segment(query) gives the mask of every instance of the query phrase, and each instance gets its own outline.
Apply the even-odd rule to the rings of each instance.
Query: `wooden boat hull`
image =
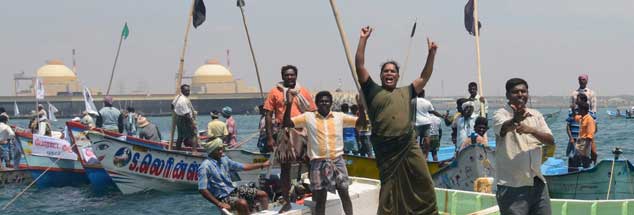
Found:
[[[474,184],[475,180],[481,177],[495,177],[496,173],[495,168],[495,151],[491,148],[480,145],[471,145],[460,151],[455,159],[448,165],[442,168],[437,172],[432,175],[435,187],[442,188],[470,191],[474,191]]]
[[[96,193],[102,193],[106,191],[116,189],[116,187],[114,183],[95,156],[91,146],[92,144],[90,140],[85,136],[85,131],[89,130],[88,127],[76,122],[67,122],[67,134],[72,144],[76,146],[74,151],[78,156],[80,162],[85,171],[90,184],[91,190]]]
[[[568,173],[564,169],[564,172],[559,174],[545,174],[551,198],[579,199],[582,200],[593,200],[606,199],[613,160],[601,160],[597,165],[591,168],[575,172]],[[610,191],[609,199],[634,199],[634,166],[627,160],[618,160],[614,162],[614,175],[612,179]]]
[[[76,186],[88,184],[88,179],[86,176],[85,171],[78,160],[74,160],[60,159],[42,156],[34,155],[31,154],[32,139],[32,134],[19,131],[16,134],[16,138],[19,142],[24,153],[26,161],[28,165],[27,169],[30,173],[33,179],[40,177],[36,182],[36,186],[41,189],[52,187]],[[45,173],[44,173],[47,169],[49,170]]]

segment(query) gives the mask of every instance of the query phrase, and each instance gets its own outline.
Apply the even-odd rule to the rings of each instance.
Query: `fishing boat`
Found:
[[[611,199],[634,199],[634,167],[629,160],[601,160],[593,167],[573,172],[568,172],[568,167],[563,160],[550,159],[547,163],[551,168],[546,168],[542,167],[549,189],[550,196],[553,198],[559,198],[588,200]]]
[[[479,144],[477,145],[471,145],[461,150],[453,161],[448,165],[442,168],[437,172],[432,175],[435,187],[442,188],[464,190],[470,191],[475,189],[475,181],[480,178],[484,178],[489,177],[494,178],[496,174],[495,167],[495,152],[492,148]],[[495,190],[494,185],[490,191]]]
[[[88,184],[88,179],[82,166],[77,157],[73,158],[69,154],[76,155],[72,152],[66,151],[66,157],[59,157],[65,153],[55,149],[57,147],[67,146],[66,150],[71,150],[71,144],[60,139],[54,140],[62,143],[62,144],[55,145],[51,142],[43,141],[44,145],[47,145],[51,147],[50,154],[34,153],[33,141],[34,135],[22,129],[16,129],[16,138],[22,148],[28,166],[27,169],[30,173],[32,178],[36,181],[36,186],[41,189],[51,187],[74,186]],[[63,144],[65,142],[67,143],[67,145]],[[44,137],[48,138],[52,137]]]

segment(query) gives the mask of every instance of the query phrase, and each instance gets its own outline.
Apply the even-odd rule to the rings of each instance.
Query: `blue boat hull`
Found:
[[[43,189],[51,187],[77,186],[88,184],[88,179],[84,173],[80,172],[57,171],[53,171],[49,170],[36,181],[36,185],[39,189]],[[30,170],[31,175],[34,180],[41,175],[45,170]]]
[[[105,193],[105,192],[113,190],[117,190],[116,186],[109,175],[107,173],[104,168],[96,168],[84,167],[86,172],[86,174],[90,183],[91,190],[96,193],[99,194]]]

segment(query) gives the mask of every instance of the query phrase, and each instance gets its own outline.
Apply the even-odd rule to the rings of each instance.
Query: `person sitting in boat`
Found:
[[[236,162],[224,155],[224,144],[221,138],[213,138],[211,141],[201,144],[207,153],[207,157],[200,165],[198,169],[198,191],[203,197],[221,209],[225,209],[230,210],[235,209],[241,215],[250,214],[250,209],[255,205],[255,201],[258,201],[262,209],[267,209],[268,205],[268,195],[263,191],[245,185],[235,186],[231,180],[230,171],[246,171],[265,168],[270,165],[269,161],[262,163],[245,164]]]
[[[233,148],[237,146],[237,125],[234,118],[232,116],[232,108],[228,106],[226,106],[222,108],[221,115],[226,119],[225,121],[227,133],[228,133],[224,139],[226,145],[230,147],[231,148]]]
[[[461,117],[457,120],[455,124],[451,125],[456,129],[456,140],[457,144],[461,144],[465,142],[466,139],[468,139],[470,134],[474,132],[475,118],[473,114],[475,102],[471,101],[467,101],[462,104],[462,110]]]
[[[580,128],[579,137],[575,144],[575,154],[573,158],[572,167],[579,167],[588,168],[591,162],[591,158],[592,146],[594,141],[595,127],[595,123],[593,118],[589,114],[589,105],[586,103],[578,103],[578,112],[575,116],[575,120],[580,124]]]
[[[8,124],[8,119],[10,118],[6,115],[2,114],[0,114],[0,170],[4,170],[6,165],[7,169],[8,168],[11,162],[10,161],[10,157],[11,149],[10,144],[11,144],[10,140],[14,139],[15,135],[14,131],[12,129]],[[3,164],[4,161],[5,166],[1,165]]]
[[[219,138],[223,140],[227,137],[229,133],[228,132],[227,126],[224,122],[219,119],[220,114],[217,110],[213,110],[210,114],[212,120],[208,123],[207,128],[207,134],[209,138],[210,139]]]
[[[333,100],[331,93],[327,91],[322,91],[316,94],[315,99],[317,106],[317,111],[303,113],[291,119],[290,107],[291,103],[287,103],[285,110],[283,122],[284,127],[306,128],[308,137],[308,156],[310,160],[310,169],[309,173],[310,183],[310,188],[313,194],[313,199],[316,203],[315,211],[317,215],[324,215],[327,193],[328,191],[339,194],[345,214],[348,215],[353,215],[352,203],[348,192],[349,180],[345,161],[342,156],[344,155],[343,129],[358,126],[362,126],[367,123],[364,117],[360,118],[346,113],[331,111]],[[294,99],[294,95],[287,93],[288,98]],[[365,115],[363,107],[359,106],[360,112]]]
[[[162,140],[161,133],[157,125],[151,122],[143,115],[139,113],[137,119],[137,123],[139,138],[140,138],[156,142],[160,142]]]
[[[484,117],[478,117],[475,121],[474,128],[474,132],[472,132],[469,136],[469,138],[465,139],[460,148],[460,150],[462,150],[475,143],[484,145],[484,146],[488,147],[488,138],[486,133],[488,129],[488,120]]]
[[[121,113],[117,108],[113,107],[113,96],[104,96],[104,107],[99,110],[99,115],[96,124],[98,128],[102,128],[107,131],[121,133],[123,133],[123,117]]]

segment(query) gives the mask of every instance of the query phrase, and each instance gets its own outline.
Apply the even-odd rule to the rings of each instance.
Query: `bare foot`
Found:
[[[284,213],[291,210],[292,208],[291,204],[289,203],[291,202],[285,201],[285,203],[282,207],[278,212],[280,214]]]

